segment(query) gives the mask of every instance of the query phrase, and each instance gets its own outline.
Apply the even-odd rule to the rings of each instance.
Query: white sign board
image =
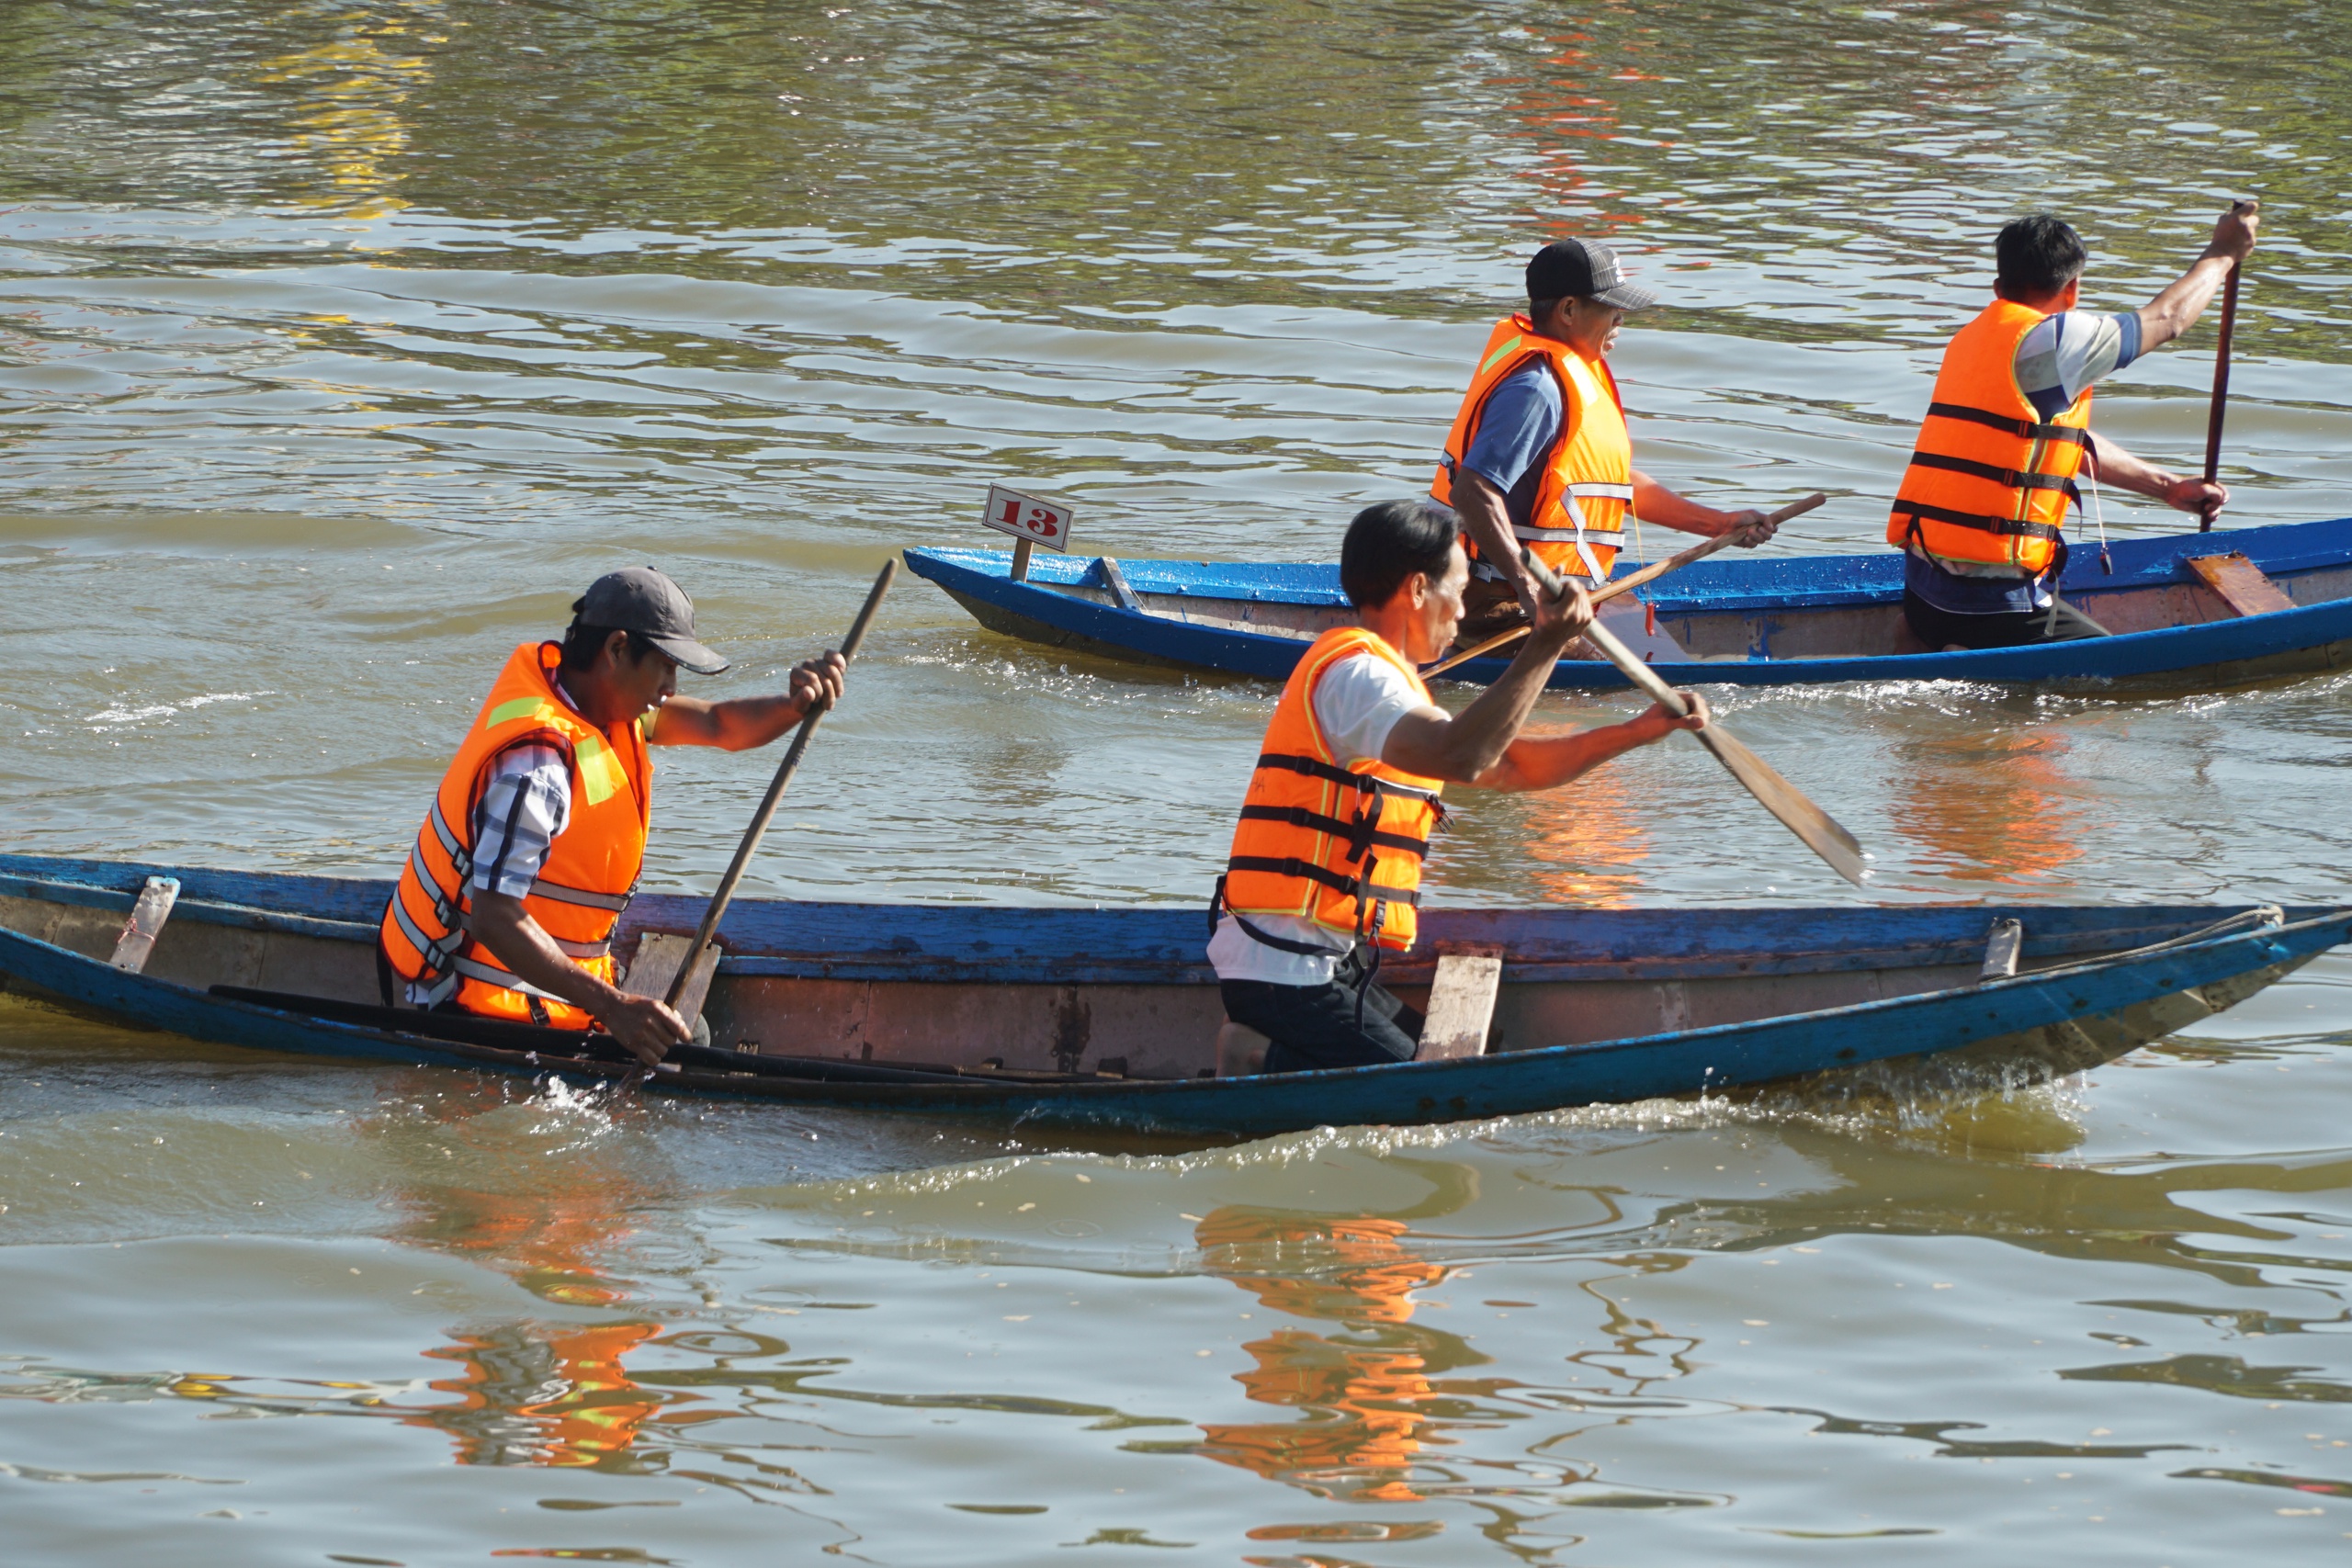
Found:
[[[1057,552],[1067,553],[1072,513],[1070,507],[1001,486],[990,486],[983,521],[989,527]]]

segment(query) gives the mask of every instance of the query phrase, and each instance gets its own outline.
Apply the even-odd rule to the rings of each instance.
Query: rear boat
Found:
[[[2035,648],[1948,653],[1917,650],[1901,615],[1902,557],[1891,548],[1860,555],[1710,559],[1694,564],[1606,610],[1611,629],[1672,683],[1786,684],[1898,679],[2201,687],[2318,672],[2352,664],[2352,517],[2324,522],[2114,542],[2112,576],[2102,572],[2095,552],[2078,551],[2063,576],[2062,595],[2114,635]],[[1332,565],[1038,558],[1024,581],[1012,581],[1004,552],[910,548],[909,568],[938,584],[989,629],[1026,640],[1116,658],[1277,681],[1285,679],[1304,649],[1321,631],[1351,619]],[[1597,660],[1563,660],[1552,673],[1553,687],[1609,688],[1625,684],[1614,667]],[[1490,657],[1464,664],[1444,677],[1483,683],[1498,678],[1509,661]],[[1656,631],[1647,630],[1642,601],[1656,610]],[[1619,576],[1637,567],[1621,557]]]
[[[1440,947],[1498,943],[1506,961],[1489,1053],[1457,1059],[1280,1077],[1206,1079],[1221,1010],[1197,910],[880,906],[741,900],[729,910],[707,1013],[718,1046],[646,1083],[678,1092],[1202,1137],[1261,1135],[1324,1124],[1441,1122],[1727,1089],[1906,1057],[1939,1057],[1958,1084],[2019,1081],[2086,1069],[2233,1005],[2352,936],[2352,909],[2260,910],[2233,906],[1425,911],[1426,952],[1389,964],[1383,977],[1418,1003]],[[633,1063],[572,1055],[582,1037],[516,1025],[459,1025],[448,1039],[435,1015],[379,1011],[372,942],[390,882],[0,855],[0,970],[11,988],[201,1040],[267,1050],[599,1080],[638,1077]],[[141,972],[108,962],[151,876],[181,884]],[[702,900],[646,895],[629,907],[616,947],[627,954],[647,932],[693,931]],[[1989,921],[2022,920],[2026,973],[1980,982]]]

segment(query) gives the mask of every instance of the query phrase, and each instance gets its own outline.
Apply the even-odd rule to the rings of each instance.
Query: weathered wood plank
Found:
[[[2212,556],[2188,558],[2183,562],[2243,617],[2294,609],[2294,602],[2257,566],[2242,551]]]
[[[114,946],[110,962],[115,968],[134,974],[142,971],[167,920],[182,886],[176,878],[150,875],[145,882]]]
[[[648,931],[641,938],[635,956],[628,964],[622,988],[629,994],[658,998],[663,998],[694,946],[691,933]],[[690,1025],[699,1017],[716,972],[717,944],[712,944],[714,962],[701,965],[677,1000],[675,1009]]]
[[[1484,1055],[1500,983],[1503,958],[1498,952],[1441,951],[1416,1060],[1453,1059]]]

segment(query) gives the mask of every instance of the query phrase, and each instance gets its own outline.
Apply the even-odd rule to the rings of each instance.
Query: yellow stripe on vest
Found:
[[[551,720],[559,716],[541,698],[527,696],[508,701],[491,710],[484,721],[487,727],[495,727],[516,719],[528,718],[542,721]]]
[[[581,781],[590,805],[598,805],[612,797],[625,782],[622,765],[610,748],[600,739],[592,736],[582,738],[575,751]]]

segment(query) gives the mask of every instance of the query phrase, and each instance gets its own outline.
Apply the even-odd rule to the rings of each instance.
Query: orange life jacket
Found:
[[[529,914],[581,967],[610,984],[616,976],[609,940],[639,875],[650,819],[651,763],[640,723],[600,730],[570,706],[553,687],[560,646],[550,642],[522,645],[508,660],[447,773],[412,850],[379,927],[379,951],[395,976],[429,986],[454,976],[454,998],[469,1013],[585,1030],[594,1022],[587,1013],[518,979],[469,932],[475,812],[497,755],[519,743],[545,744],[563,754],[571,769],[571,800],[569,823],[556,838],[523,904]]]
[[[1235,916],[1280,915],[1304,919],[1393,950],[1409,950],[1416,934],[1419,883],[1430,833],[1443,818],[1438,801],[1443,781],[1412,774],[1369,758],[1344,762],[1334,754],[1315,716],[1311,696],[1323,672],[1351,656],[1382,658],[1404,673],[1425,703],[1430,697],[1413,665],[1378,635],[1360,626],[1323,632],[1296,665],[1279,700],[1243,805],[1218,899]],[[1253,932],[1272,946],[1290,945]]]
[[[1588,360],[1568,344],[1538,333],[1528,318],[1515,315],[1495,326],[1451,430],[1430,493],[1439,502],[1452,505],[1454,474],[1475,441],[1489,399],[1500,383],[1533,360],[1546,364],[1564,392],[1560,434],[1543,461],[1542,474],[1526,525],[1513,526],[1515,536],[1555,570],[1596,584],[1606,579],[1623,539],[1623,521],[1633,500],[1630,438],[1616,382],[1604,360]],[[1475,560],[1477,549],[1465,533],[1463,545]]]
[[[2088,388],[2054,421],[2044,422],[2016,379],[2015,355],[2022,341],[2047,313],[1998,298],[1948,344],[1918,440],[1892,511],[1885,539],[1940,561],[2010,566],[2030,578],[2046,570],[2057,555],[2061,531],[2087,443],[2092,393]]]

